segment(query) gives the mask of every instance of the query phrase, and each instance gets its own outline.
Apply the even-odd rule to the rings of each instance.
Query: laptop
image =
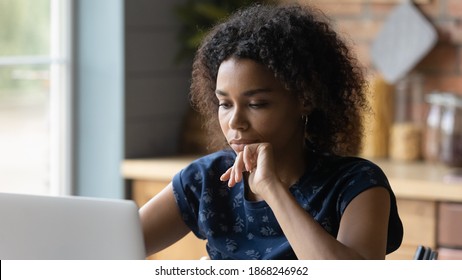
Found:
[[[122,260],[145,259],[145,251],[141,225],[136,204],[130,200],[123,200],[68,196],[52,196],[0,193],[0,259],[5,260],[39,260]]]

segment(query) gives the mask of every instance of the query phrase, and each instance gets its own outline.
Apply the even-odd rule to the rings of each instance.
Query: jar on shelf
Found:
[[[448,101],[449,95],[444,93],[436,92],[427,95],[425,99],[429,106],[428,109],[424,131],[423,142],[423,156],[426,161],[435,163],[439,161],[441,146],[441,122],[442,116],[445,106]]]
[[[413,73],[398,81],[395,86],[394,101],[394,120],[390,132],[390,145],[389,154],[391,159],[407,161],[411,161],[420,159],[422,155],[422,139],[423,113],[422,109],[424,102],[422,87],[422,76],[417,73]]]
[[[441,142],[440,161],[445,164],[452,167],[462,167],[462,97],[453,94],[447,95],[447,102],[445,102],[441,120],[441,131],[440,138]]]

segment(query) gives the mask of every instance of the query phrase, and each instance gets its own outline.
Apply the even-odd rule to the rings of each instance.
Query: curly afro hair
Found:
[[[363,129],[362,120],[363,112],[368,109],[365,87],[366,83],[362,71],[357,61],[338,34],[334,31],[322,13],[306,6],[294,5],[255,5],[237,12],[225,21],[212,28],[199,47],[193,62],[192,81],[190,94],[192,105],[203,115],[206,126],[215,137],[209,137],[218,141],[211,143],[214,148],[223,148],[225,141],[220,129],[217,115],[218,109],[218,102],[215,96],[215,89],[218,70],[221,63],[231,57],[251,59],[265,66],[273,72],[276,78],[280,80],[291,93],[296,95],[309,104],[310,112],[307,116],[308,120],[305,135],[312,148],[318,151],[341,155],[355,155],[360,151]]]

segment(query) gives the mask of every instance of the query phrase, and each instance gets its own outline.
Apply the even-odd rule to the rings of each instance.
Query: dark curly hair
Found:
[[[297,5],[255,5],[237,12],[225,21],[215,26],[204,39],[194,58],[190,96],[192,104],[203,116],[210,133],[221,133],[217,115],[218,109],[218,102],[215,96],[216,79],[219,67],[223,61],[231,57],[251,59],[269,68],[291,93],[297,95],[311,105],[305,133],[308,141],[315,150],[341,155],[355,155],[360,151],[363,128],[362,121],[363,112],[368,108],[365,92],[365,79],[357,61],[338,34],[334,31],[323,14],[315,9]],[[218,141],[222,148],[225,142],[222,134],[221,137],[209,137]]]

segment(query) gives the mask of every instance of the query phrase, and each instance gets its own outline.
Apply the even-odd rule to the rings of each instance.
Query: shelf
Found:
[[[462,202],[462,181],[448,180],[452,170],[444,166],[422,162],[409,162],[392,161],[380,159],[370,159],[375,163],[382,168],[388,178],[397,197],[402,198],[438,201],[443,201]],[[170,181],[176,173],[186,166],[197,157],[190,156],[188,157],[158,158],[152,159],[128,159],[123,161],[122,168],[122,173],[125,179],[140,180]]]
[[[381,167],[387,176],[394,191],[397,197],[404,198],[437,201],[445,201],[462,202],[462,181],[456,179],[452,175],[454,170],[442,165],[423,162],[407,162],[384,160],[371,160]]]

